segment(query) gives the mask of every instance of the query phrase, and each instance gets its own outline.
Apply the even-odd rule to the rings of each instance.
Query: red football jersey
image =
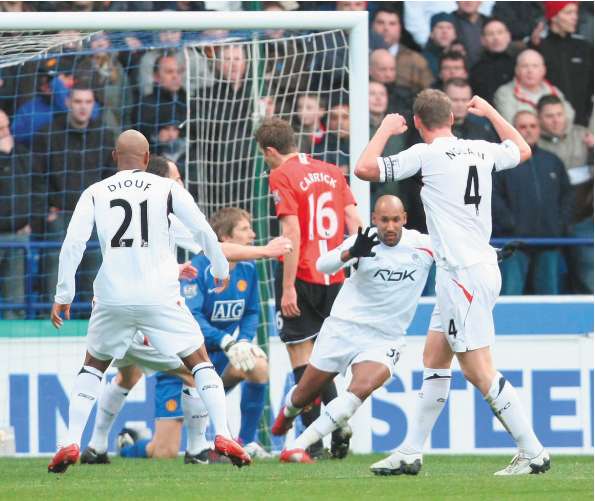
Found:
[[[341,170],[335,165],[320,161],[301,153],[271,171],[269,178],[269,186],[274,200],[277,217],[292,215],[298,216],[301,231],[300,254],[296,276],[301,280],[311,283],[321,284],[342,283],[345,275],[342,270],[331,276],[316,271],[316,262],[320,255],[339,246],[344,241],[345,219],[345,206],[355,204],[354,198]]]

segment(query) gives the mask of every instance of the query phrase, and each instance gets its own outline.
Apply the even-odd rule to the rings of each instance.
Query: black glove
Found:
[[[376,255],[375,252],[372,252],[372,248],[380,243],[377,234],[369,235],[370,227],[366,228],[365,232],[362,233],[362,229],[360,226],[358,229],[357,237],[353,245],[349,250],[350,258],[372,257]]]
[[[500,263],[504,260],[512,256],[519,248],[523,246],[523,243],[519,241],[512,241],[507,243],[501,248],[496,250],[498,263]]]

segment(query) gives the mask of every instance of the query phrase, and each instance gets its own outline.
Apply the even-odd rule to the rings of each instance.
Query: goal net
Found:
[[[268,190],[267,170],[252,136],[261,119],[275,114],[290,121],[298,134],[300,150],[344,167],[347,175],[349,162],[349,44],[343,30],[301,33],[280,30],[228,32],[193,32],[171,31],[157,32],[58,32],[1,33],[0,43],[0,117],[8,119],[14,148],[8,149],[6,139],[0,138],[0,150],[11,150],[0,170],[0,361],[4,370],[0,376],[0,400],[10,403],[0,411],[0,428],[12,426],[18,453],[52,453],[66,426],[68,393],[76,367],[80,366],[94,277],[101,259],[96,241],[91,240],[77,274],[77,290],[72,319],[57,335],[46,321],[55,289],[59,249],[77,198],[88,185],[114,172],[110,154],[117,134],[127,128],[137,128],[146,135],[153,151],[176,162],[190,191],[207,217],[223,207],[238,206],[251,212],[258,245],[279,234]],[[257,340],[265,349],[269,336],[275,332],[273,284],[275,260],[258,262],[261,298],[261,323]],[[150,420],[153,410],[152,384],[143,382],[112,430],[112,437],[125,422]],[[261,427],[264,435],[268,429],[269,415]],[[89,439],[89,425],[83,442]]]

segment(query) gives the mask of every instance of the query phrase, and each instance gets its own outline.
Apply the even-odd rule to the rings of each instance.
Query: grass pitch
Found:
[[[425,456],[423,470],[416,476],[375,477],[368,470],[369,465],[383,456],[379,455],[352,455],[343,461],[325,460],[313,465],[280,464],[275,461],[261,461],[240,470],[227,464],[203,465],[184,465],[181,457],[175,460],[126,460],[114,458],[111,465],[75,465],[62,475],[47,474],[48,459],[0,459],[0,500],[95,500],[152,499],[265,500],[359,499],[426,500],[462,499],[471,500],[593,500],[593,458],[582,456],[553,456],[551,470],[544,475],[534,475],[512,478],[494,478],[493,472],[506,466],[511,457],[499,456]]]

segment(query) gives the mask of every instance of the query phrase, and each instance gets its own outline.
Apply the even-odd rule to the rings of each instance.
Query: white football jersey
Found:
[[[498,144],[480,140],[463,140],[453,136],[436,138],[431,144],[419,143],[391,157],[378,158],[381,182],[389,182],[414,176],[421,169],[423,184],[421,196],[425,211],[428,230],[436,255],[437,266],[452,269],[463,268],[479,263],[497,263],[497,258],[494,249],[489,245],[492,229],[491,201],[492,195],[492,172],[516,167],[520,160],[520,150],[510,139]]]
[[[324,273],[332,274],[342,268],[353,265],[356,269],[344,283],[335,300],[330,315],[343,320],[369,326],[391,335],[404,335],[413,317],[420,297],[425,286],[428,274],[434,260],[429,236],[414,230],[408,230],[404,228],[401,239],[396,246],[391,247],[381,243],[373,248],[376,256],[350,260],[342,264],[340,254],[351,247],[358,235],[352,235],[337,248],[321,256],[317,262],[317,269]]]
[[[212,264],[211,273],[218,278],[228,277],[229,267],[216,236],[189,193],[175,182],[140,170],[123,170],[108,178],[92,185],[83,192],[76,206],[60,253],[58,281],[55,301],[64,304],[72,303],[75,293],[75,274],[95,223],[102,254],[102,263],[94,282],[94,295],[97,302],[109,305],[159,305],[179,297],[178,267],[174,251],[174,238],[168,215],[172,213],[177,216],[209,258]]]
[[[194,254],[201,253],[202,249],[195,241],[191,233],[174,214],[170,214],[169,217],[171,225],[171,229],[173,232],[175,245]]]

